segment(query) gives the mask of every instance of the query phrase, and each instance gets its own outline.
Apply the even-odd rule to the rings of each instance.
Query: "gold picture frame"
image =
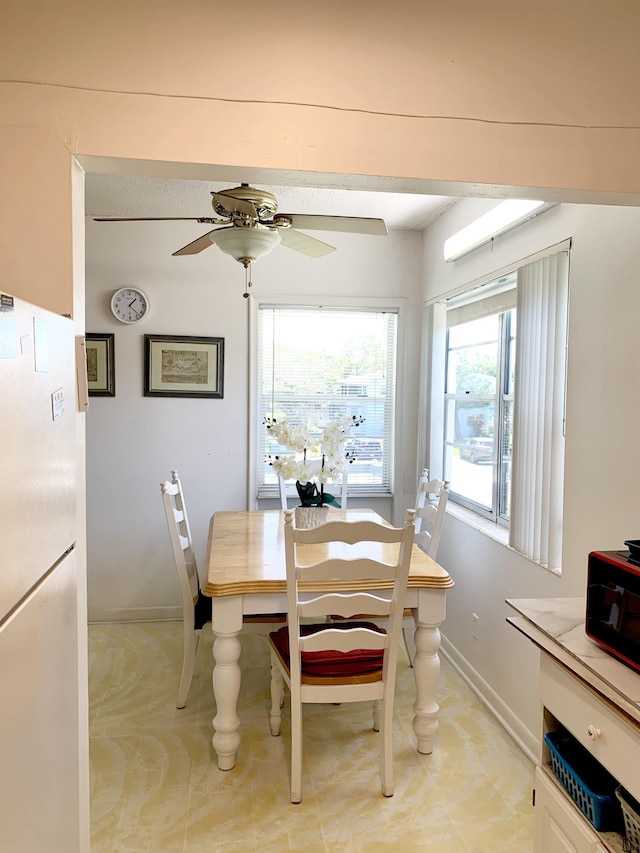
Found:
[[[212,337],[169,335],[150,335],[144,335],[144,395],[152,397],[170,397],[223,398],[224,350],[224,338]]]
[[[87,366],[87,380],[89,396],[115,396],[115,372],[114,333],[85,333],[85,350]]]

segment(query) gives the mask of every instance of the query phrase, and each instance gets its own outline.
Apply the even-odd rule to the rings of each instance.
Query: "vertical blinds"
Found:
[[[366,464],[361,456],[349,471],[349,493],[388,493],[392,490],[393,472],[394,414],[396,358],[397,311],[310,306],[286,306],[262,304],[258,306],[258,412],[260,426],[258,432],[258,488],[263,492],[276,480],[270,467],[264,464],[266,448],[266,430],[262,426],[265,416],[285,417],[293,424],[301,424],[312,430],[346,415],[362,415],[366,421],[352,433],[359,442],[369,441],[368,454],[380,452],[381,457]]]
[[[561,568],[564,461],[564,416],[569,278],[569,254],[564,251],[521,267],[518,271],[518,322],[515,384],[513,458],[513,479],[511,507],[510,545],[516,550],[543,566],[557,570]]]

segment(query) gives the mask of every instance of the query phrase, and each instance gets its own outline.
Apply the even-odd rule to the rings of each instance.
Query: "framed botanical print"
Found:
[[[224,349],[224,338],[210,337],[165,335],[144,335],[144,396],[170,397],[223,398]]]

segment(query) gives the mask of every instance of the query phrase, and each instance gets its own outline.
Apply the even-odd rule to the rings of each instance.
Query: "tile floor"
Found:
[[[416,752],[412,727],[413,675],[403,654],[399,665],[394,738],[395,796],[387,799],[380,794],[377,735],[371,731],[369,705],[307,706],[305,710],[303,802],[295,807],[289,803],[289,756],[288,693],[283,711],[282,737],[272,738],[269,732],[269,660],[266,638],[255,635],[242,636],[243,680],[239,704],[242,742],[235,769],[227,772],[218,771],[211,745],[214,704],[211,685],[212,637],[206,632],[199,649],[196,673],[186,708],[179,711],[174,706],[181,661],[181,623],[145,623],[89,626],[92,853],[244,853],[249,851],[371,853],[379,851],[434,851],[446,853],[531,853],[533,840],[532,764],[444,660],[439,688],[440,728],[433,755],[423,757]]]

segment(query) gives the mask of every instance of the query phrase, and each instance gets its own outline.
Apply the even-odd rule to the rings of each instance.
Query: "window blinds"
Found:
[[[347,415],[362,415],[366,421],[353,431],[353,439],[370,442],[349,469],[349,493],[386,494],[392,491],[393,477],[397,311],[370,309],[262,304],[258,306],[258,413],[261,426],[266,416],[285,417],[292,423],[312,428]],[[266,451],[266,429],[259,425],[258,438],[258,492],[266,496],[275,480],[272,470],[264,462]],[[379,458],[371,458],[379,450]]]
[[[556,570],[561,569],[564,462],[564,422],[569,274],[569,252],[564,251],[528,264],[518,270],[517,300],[518,322],[516,354],[510,545],[519,552],[545,567]]]

